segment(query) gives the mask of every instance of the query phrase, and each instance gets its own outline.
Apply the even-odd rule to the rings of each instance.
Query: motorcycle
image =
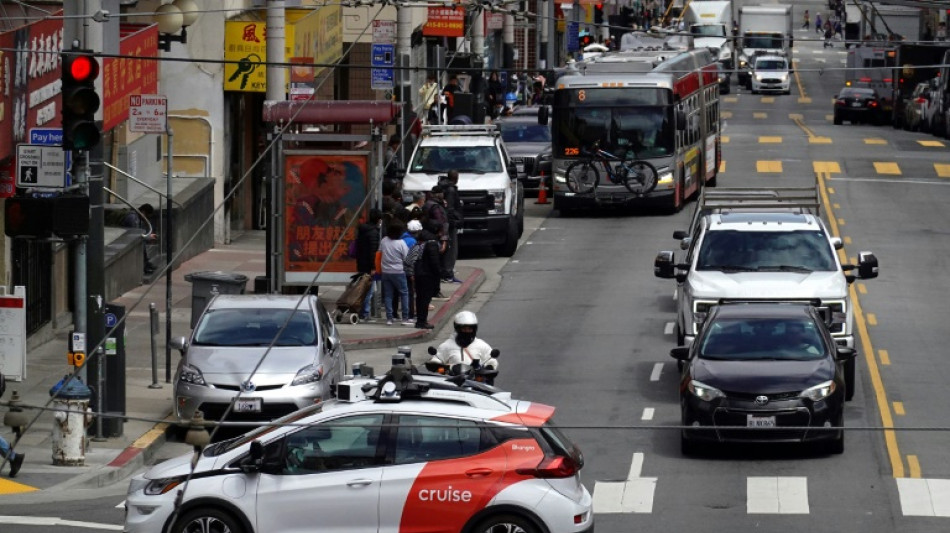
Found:
[[[480,361],[474,360],[471,365],[463,363],[459,363],[451,365],[431,360],[425,363],[425,369],[430,372],[453,377],[460,377],[465,381],[470,381],[494,386],[494,381],[498,374],[498,370],[487,366],[482,365]],[[493,349],[490,353],[492,359],[497,359],[501,352],[497,349]],[[437,348],[430,346],[428,350],[429,355],[433,356],[437,354]]]

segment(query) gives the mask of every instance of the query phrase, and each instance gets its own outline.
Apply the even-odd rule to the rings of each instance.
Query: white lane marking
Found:
[[[643,413],[641,419],[645,421],[648,421],[653,420],[655,410],[653,409],[655,408],[644,408]]]
[[[663,363],[655,363],[650,377],[650,381],[655,382],[659,380],[663,367]]]
[[[950,480],[944,479],[935,479],[897,478],[897,483],[903,515],[910,516],[950,517]]]
[[[674,330],[675,325],[673,322],[669,322],[665,324],[664,330],[664,334],[667,335],[672,335]]]
[[[644,457],[644,453],[636,452],[633,456],[628,476],[625,481],[613,482],[595,481],[593,500],[594,513],[651,513],[656,485],[658,478],[640,478]]]
[[[807,483],[807,477],[748,477],[747,482],[747,514],[809,514]]]
[[[57,526],[84,528],[99,530],[122,531],[124,526],[118,525],[67,520],[56,517],[28,516],[6,516],[0,515],[0,524],[38,526],[48,527]]]
[[[518,263],[521,261],[519,260],[514,259],[510,261],[512,262],[510,263]]]

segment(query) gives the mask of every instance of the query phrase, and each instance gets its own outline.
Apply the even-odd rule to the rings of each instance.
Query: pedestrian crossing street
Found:
[[[821,479],[810,485],[808,477],[794,476],[748,476],[745,484],[746,514],[765,515],[808,515],[810,511],[809,498],[811,490],[821,490]],[[654,496],[658,485],[675,480],[655,477],[643,477],[642,472],[645,458],[643,453],[637,452],[633,456],[627,479],[620,481],[596,481],[593,493],[593,506],[595,514],[653,514]],[[896,482],[903,516],[950,518],[950,479],[898,478]],[[722,491],[729,492],[728,487],[720,487]]]

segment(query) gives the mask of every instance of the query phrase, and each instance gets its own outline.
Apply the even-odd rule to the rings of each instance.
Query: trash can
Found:
[[[199,317],[213,297],[219,294],[244,294],[248,277],[244,275],[235,273],[218,271],[202,271],[191,273],[185,276],[185,280],[192,283],[192,298],[191,329],[195,327]]]
[[[84,466],[86,443],[86,428],[92,420],[89,405],[92,395],[91,389],[76,377],[63,387],[63,383],[68,377],[64,378],[50,389],[50,396],[54,398],[52,402],[54,418],[52,440],[52,459],[54,465],[71,466]]]

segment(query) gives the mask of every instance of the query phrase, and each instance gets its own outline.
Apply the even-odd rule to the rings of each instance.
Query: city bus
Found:
[[[594,63],[557,80],[551,107],[554,207],[562,212],[572,209],[611,206],[655,205],[675,212],[703,186],[715,186],[721,156],[718,70],[713,53],[709,49],[701,48],[675,54],[663,53],[668,57],[649,68],[644,67],[649,58],[632,59],[628,69],[618,73],[617,63],[605,55],[603,71]],[[594,192],[574,193],[567,186],[564,175],[568,165],[586,157],[587,149],[599,140],[599,148],[621,157],[636,144],[636,158],[647,160],[657,168],[660,182],[652,192],[641,196],[630,192],[622,185],[603,178]],[[543,112],[539,119],[546,122]]]

